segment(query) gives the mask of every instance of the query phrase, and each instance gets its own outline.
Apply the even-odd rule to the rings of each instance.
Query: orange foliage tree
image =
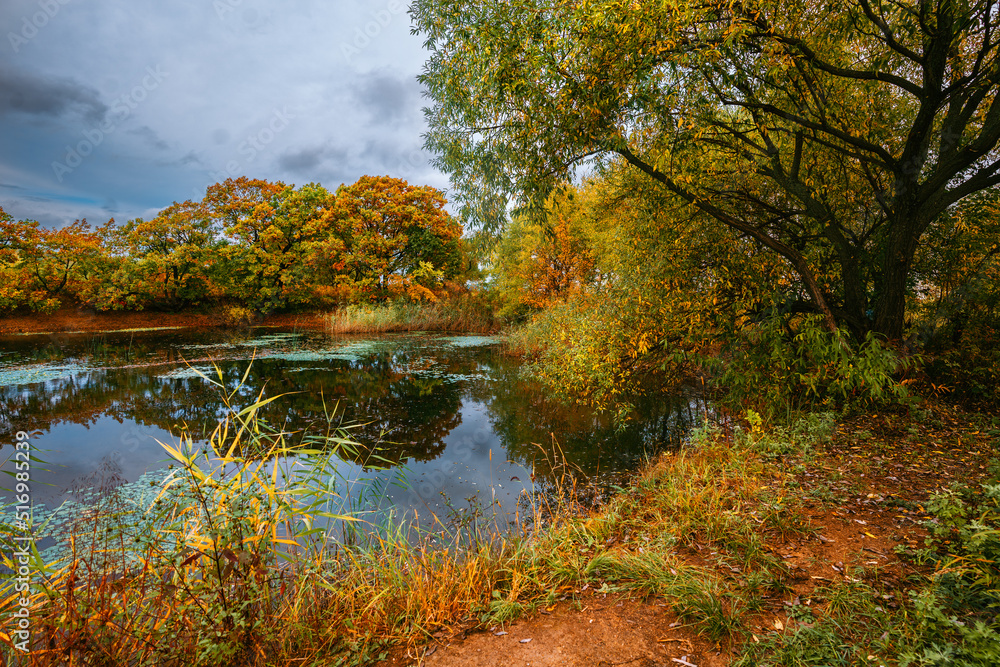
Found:
[[[564,301],[597,278],[596,264],[593,248],[593,221],[580,192],[571,186],[566,186],[550,195],[542,212],[515,216],[492,256],[494,278],[506,304],[507,314],[523,314],[525,310],[544,308],[556,301]]]
[[[101,262],[101,278],[87,298],[98,308],[107,309],[157,307],[178,308],[198,303],[209,294],[209,272],[213,265],[218,244],[211,229],[211,222],[201,204],[189,200],[182,203],[174,202],[151,220],[134,219],[119,227],[108,227],[103,234],[105,252]]]
[[[16,221],[0,207],[0,312],[13,310],[24,307],[37,311],[49,312],[58,307],[60,302],[35,286],[26,259],[26,250],[34,247],[38,240],[38,223],[34,221]]]
[[[60,306],[63,297],[77,298],[88,289],[89,282],[94,279],[96,263],[101,253],[101,242],[99,234],[84,220],[77,220],[59,229],[50,229],[39,226],[36,221],[22,221],[14,224],[15,244],[17,256],[17,273],[24,282],[27,298],[25,305],[37,310],[51,311]]]
[[[311,183],[296,189],[283,183],[239,177],[209,187],[204,202],[206,209],[223,234],[224,240],[218,274],[227,294],[262,312],[269,312],[289,304],[307,300],[309,291],[305,281],[305,256],[329,238],[334,228],[335,219],[331,212],[334,197],[320,185]]]
[[[425,285],[420,284],[419,277],[430,275],[443,278],[454,276],[461,267],[460,239],[463,227],[445,210],[446,201],[441,192],[429,186],[413,186],[399,178],[364,176],[351,186],[342,186],[337,193],[337,217],[343,221],[345,269],[353,282],[359,298],[382,298],[404,293],[414,296],[433,296]]]

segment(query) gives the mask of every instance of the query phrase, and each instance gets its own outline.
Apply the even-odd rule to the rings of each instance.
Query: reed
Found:
[[[804,531],[795,490],[775,468],[759,437],[734,440],[710,427],[695,433],[692,446],[652,462],[601,509],[587,509],[574,499],[579,480],[565,466],[535,494],[513,529],[484,507],[458,520],[366,514],[369,498],[349,498],[333,477],[334,461],[359,451],[348,433],[332,428],[319,434],[292,434],[268,427],[259,414],[265,398],[243,408],[233,405],[204,447],[185,437],[164,446],[175,467],[140,498],[107,492],[86,508],[85,520],[70,522],[63,555],[54,559],[35,552],[36,584],[30,595],[32,652],[25,654],[13,650],[11,612],[19,602],[10,577],[0,584],[0,640],[6,665],[187,665],[370,664],[394,646],[419,659],[422,645],[465,628],[505,623],[540,606],[590,590],[658,596],[682,619],[716,641],[733,645],[742,640],[749,620],[786,587],[788,570],[766,547],[767,540],[788,531]],[[8,555],[13,529],[7,524],[0,531]],[[694,550],[702,555],[694,562],[684,555]]]
[[[433,302],[390,301],[385,303],[349,305],[332,313],[328,320],[328,329],[333,333],[378,333],[416,331],[444,331],[466,333],[492,333],[499,329],[500,323],[494,316],[491,308],[482,296],[475,293],[464,293],[445,297]]]

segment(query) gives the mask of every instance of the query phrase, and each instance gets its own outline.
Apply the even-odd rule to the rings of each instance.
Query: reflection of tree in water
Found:
[[[377,445],[377,455],[394,463],[408,459],[431,460],[442,453],[446,435],[460,424],[461,384],[447,374],[463,365],[459,357],[451,354],[431,358],[416,350],[395,350],[373,354],[360,361],[310,362],[306,364],[279,359],[258,359],[248,366],[246,361],[219,361],[220,378],[214,370],[206,374],[226,388],[231,406],[239,410],[255,402],[264,390],[264,398],[286,394],[259,409],[259,416],[271,427],[297,433],[326,433],[329,414],[340,424],[355,424],[349,435],[367,447],[354,456],[357,463],[368,461]],[[195,439],[208,436],[227,412],[222,390],[200,377],[159,377],[169,366],[111,370],[96,370],[32,385],[30,392],[15,386],[0,387],[0,412],[7,439],[18,429],[47,430],[61,423],[93,424],[101,415],[158,427],[175,434],[186,428]]]
[[[106,414],[122,423],[129,420],[177,434],[185,427],[196,439],[209,435],[227,411],[220,390],[199,377],[162,377],[170,369],[182,368],[178,359],[230,354],[234,359],[219,361],[223,385],[234,394],[230,404],[238,410],[256,401],[263,388],[265,397],[284,395],[261,408],[260,414],[272,427],[299,434],[327,432],[327,415],[334,415],[334,424],[355,424],[349,434],[367,447],[347,457],[359,464],[371,463],[372,453],[394,463],[406,460],[429,461],[443,454],[447,435],[460,425],[463,398],[484,404],[495,431],[510,458],[536,469],[539,484],[551,482],[559,471],[555,452],[561,449],[569,463],[589,474],[634,468],[647,455],[677,443],[695,419],[685,398],[657,397],[640,406],[640,416],[619,432],[608,417],[596,416],[586,408],[564,405],[549,397],[542,388],[518,377],[518,361],[487,347],[465,348],[434,344],[434,339],[390,340],[354,361],[336,360],[296,359],[292,353],[331,350],[331,339],[318,335],[301,336],[262,348],[263,357],[250,364],[246,333],[227,338],[217,333],[176,334],[165,342],[188,348],[159,350],[146,339],[140,344],[127,336],[89,346],[76,340],[66,354],[81,360],[94,348],[106,359],[128,359],[134,362],[127,368],[93,370],[21,388],[14,386],[0,387],[0,442],[10,442],[16,430],[48,430],[62,423],[91,424]],[[489,380],[466,381],[470,374],[489,376]],[[216,346],[203,348],[188,344],[203,342]],[[53,363],[65,363],[50,351]],[[21,358],[29,359],[32,353],[27,348]]]
[[[175,423],[203,420],[200,400],[182,401],[175,393],[189,393],[197,400],[200,388],[193,383],[166,385],[157,375],[192,356],[172,345],[220,339],[218,333],[161,331],[86,335],[52,334],[5,339],[1,347],[20,365],[49,363],[65,368],[79,367],[81,371],[58,378],[32,384],[30,390],[11,386],[0,386],[0,438],[6,440],[18,430],[47,430],[61,423],[91,424],[104,414],[118,419],[131,418],[133,410],[149,413],[151,417],[134,420],[176,431]],[[141,397],[133,398],[135,392],[141,393]]]
[[[304,370],[284,376],[308,396],[302,399],[295,397],[294,404],[299,422],[324,415],[324,405],[329,412],[335,410],[338,421],[351,425],[350,437],[368,447],[354,458],[362,464],[372,453],[393,463],[411,459],[423,461],[435,459],[445,448],[444,438],[461,423],[461,399],[460,384],[438,373],[431,375],[406,372],[408,364],[413,360],[410,355],[398,352],[380,354],[358,362],[346,363],[330,371]]]
[[[539,384],[523,379],[518,366],[497,352],[490,363],[495,381],[487,388],[483,387],[475,398],[485,404],[496,435],[507,450],[510,458],[534,470],[539,483],[552,483],[566,471],[578,470],[589,476],[635,469],[645,458],[665,449],[678,446],[685,435],[699,420],[699,414],[692,409],[691,398],[682,394],[641,397],[637,399],[637,415],[621,428],[617,428],[610,415],[598,415],[585,406],[564,404],[552,396]]]

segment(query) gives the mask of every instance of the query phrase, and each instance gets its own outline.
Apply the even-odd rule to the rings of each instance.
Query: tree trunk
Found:
[[[886,244],[881,255],[881,272],[874,309],[873,331],[895,341],[902,339],[904,330],[907,287],[910,270],[917,245],[917,240],[905,224],[900,222],[893,226],[892,232],[885,241]]]

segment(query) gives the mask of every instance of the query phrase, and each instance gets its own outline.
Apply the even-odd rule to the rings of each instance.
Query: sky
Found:
[[[1,0],[0,5],[0,207],[18,219],[32,219],[54,228],[81,217],[98,226],[112,217],[121,222],[137,217],[150,218],[173,201],[200,200],[210,184],[241,175],[298,185],[317,182],[332,190],[365,174],[398,176],[412,183],[447,189],[447,177],[428,164],[431,156],[422,149],[426,100],[416,79],[425,59],[421,37],[410,35],[410,19],[402,0]]]

